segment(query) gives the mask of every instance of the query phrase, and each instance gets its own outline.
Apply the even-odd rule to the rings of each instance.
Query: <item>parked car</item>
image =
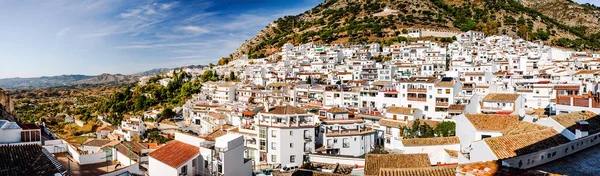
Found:
[[[279,170],[282,172],[289,172],[295,170],[299,168],[298,164],[292,163],[288,164],[287,164]]]

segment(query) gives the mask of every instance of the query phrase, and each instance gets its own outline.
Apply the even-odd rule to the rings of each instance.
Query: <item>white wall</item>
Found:
[[[442,164],[454,163],[457,161],[451,161],[446,158],[447,154],[447,152],[443,149],[455,150],[459,151],[460,145],[461,144],[454,144],[452,145],[443,145],[421,146],[416,146],[404,147],[403,155],[404,154],[413,154],[424,153],[428,154],[428,155],[430,159],[431,165],[437,165],[438,162]]]
[[[79,161],[78,161],[80,165],[91,164],[97,163],[101,163],[106,161],[105,156],[106,158],[106,154],[103,152],[99,152],[97,153],[85,155],[80,155],[79,157]]]
[[[186,143],[187,144],[192,145],[198,147],[200,147],[200,143],[204,142],[205,141],[204,139],[193,136],[187,134],[176,132],[175,135],[175,140]]]
[[[0,131],[0,136],[2,136],[0,139],[0,143],[17,143],[21,142],[21,129],[3,129],[1,130]],[[10,123],[12,122],[7,122],[7,124]]]
[[[333,164],[340,163],[338,164],[356,165],[361,166],[365,166],[365,159],[363,158],[342,157],[336,156],[319,155],[315,154],[309,154],[309,158],[311,162],[328,163]]]
[[[481,141],[474,142],[470,145],[473,150],[470,151],[470,161],[466,163],[474,162],[487,161],[497,160],[498,159],[494,153],[491,150],[487,144],[484,140],[479,140]],[[462,163],[461,163],[459,160],[459,164],[464,164]]]
[[[136,164],[131,165],[109,173],[101,175],[102,176],[116,176],[122,174],[126,172],[133,173],[141,175],[143,175],[143,174],[139,169],[139,163],[134,163]]]
[[[511,167],[525,169],[531,168],[542,164],[547,163],[587,148],[590,147],[598,147],[598,144],[600,144],[600,133],[595,134],[564,144],[548,149],[537,152],[511,158],[503,160],[503,163],[507,164]],[[519,166],[519,162],[523,162],[521,166]],[[547,156],[550,154],[550,157]]]
[[[148,174],[151,176],[173,176],[178,175],[178,170],[167,165],[151,157],[149,157],[149,163]]]

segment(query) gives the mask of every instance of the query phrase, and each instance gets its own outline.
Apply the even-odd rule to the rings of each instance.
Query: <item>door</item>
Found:
[[[397,115],[393,115],[393,120],[397,120]]]

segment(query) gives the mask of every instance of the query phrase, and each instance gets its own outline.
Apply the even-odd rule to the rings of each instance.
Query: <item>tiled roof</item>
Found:
[[[453,158],[457,158],[458,156],[458,151],[456,150],[444,149],[447,154]]]
[[[119,144],[115,146],[115,147],[117,151],[133,160],[137,160],[139,157],[139,156],[134,150],[133,152],[133,147],[130,151],[129,147],[123,144]]]
[[[554,85],[554,89],[557,90],[578,90],[580,89],[580,85]]]
[[[595,74],[600,72],[600,70],[581,70],[575,73],[574,74],[574,75],[578,75],[591,74]]]
[[[543,150],[563,144],[569,142],[569,140],[561,134],[552,129],[548,128],[543,130],[534,131],[520,134],[512,135],[508,135],[496,137],[488,138],[484,139],[484,140],[491,150],[499,159],[503,159],[531,153]]]
[[[453,105],[449,105],[448,110],[463,111],[465,109],[466,105],[462,104],[458,105],[460,104],[451,104]]]
[[[433,167],[417,168],[381,168],[379,174],[379,176],[455,176],[456,174],[456,165],[453,165],[449,166],[437,166]]]
[[[7,145],[3,146],[0,146],[0,164],[0,175],[53,175],[62,171],[62,167],[57,166],[58,162],[51,154],[48,155],[44,154],[41,146],[34,144],[30,144],[26,145],[15,145],[11,146]],[[54,162],[51,160],[54,159]]]
[[[177,168],[187,161],[193,158],[198,155],[200,151],[198,147],[191,145],[175,140],[169,142],[165,145],[154,151],[148,154],[149,156],[159,161],[172,167],[173,168]]]
[[[300,107],[292,106],[286,105],[288,106],[277,106],[269,108],[269,111],[267,112],[263,110],[261,113],[276,114],[306,114],[306,111]]]
[[[387,168],[391,169],[396,168],[411,168],[430,167],[431,165],[430,160],[427,154],[366,154],[364,174],[367,175],[378,175],[381,168]]]
[[[487,101],[502,102],[515,102],[520,95],[518,94],[497,93],[496,93],[489,93],[483,100],[483,101]]]
[[[331,109],[327,110],[327,112],[332,113],[347,113],[348,111],[344,108],[336,107],[332,107],[334,108],[329,108]]]
[[[218,120],[222,120],[227,119],[227,115],[219,113],[214,112],[210,112],[208,115]]]
[[[454,86],[455,82],[454,78],[450,79],[452,80],[442,81],[440,81],[437,83],[436,84],[437,87],[450,87]]]
[[[415,113],[417,109],[416,108],[400,107],[396,106],[392,106],[388,108],[386,112],[389,113],[399,114],[412,115]]]
[[[112,132],[114,129],[114,127],[110,126],[103,126],[98,128],[97,127],[97,132],[104,130],[107,130]]]
[[[551,116],[551,118],[574,133],[575,133],[576,126],[576,122],[579,120],[584,120],[589,123],[588,129],[589,134],[594,134],[600,132],[600,116],[597,114],[591,111],[586,111],[582,112],[580,111],[576,111],[578,112],[573,112],[564,114],[560,114],[555,116]]]
[[[549,128],[543,126],[534,124],[527,122],[520,121],[516,115],[510,115],[488,114],[464,114],[467,118],[475,128],[476,130],[489,131],[498,131],[505,135],[511,135],[540,130]]]
[[[408,147],[415,146],[423,146],[442,145],[447,145],[458,144],[460,143],[459,138],[454,136],[455,137],[447,137],[427,138],[418,138],[406,139],[402,139],[402,143],[403,145]]]
[[[215,139],[228,133],[224,130],[218,129],[208,134],[207,134],[200,137],[203,138],[207,140],[214,141],[215,141]]]
[[[402,127],[406,126],[406,122],[396,120],[388,119],[382,119],[379,121],[379,125],[390,127]]]

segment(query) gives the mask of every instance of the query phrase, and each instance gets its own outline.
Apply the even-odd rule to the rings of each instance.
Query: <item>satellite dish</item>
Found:
[[[525,110],[524,109],[520,109],[518,113],[519,117],[523,118],[526,114]]]

